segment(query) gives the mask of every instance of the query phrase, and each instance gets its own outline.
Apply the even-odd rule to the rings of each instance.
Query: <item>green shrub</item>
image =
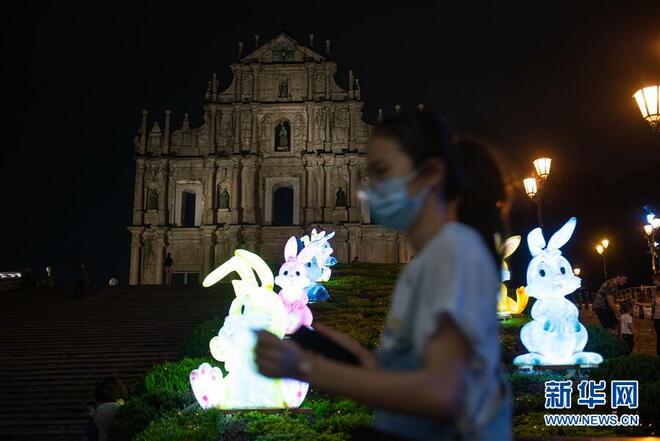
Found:
[[[514,416],[513,424],[514,434],[516,438],[535,438],[565,436],[598,437],[615,435],[614,431],[610,428],[606,427],[581,427],[559,426],[546,426],[544,419],[545,411],[543,412],[533,412]]]
[[[501,349],[502,361],[508,365],[512,363],[514,358],[521,353],[521,352],[518,346],[518,338],[512,335],[503,334],[499,336],[500,347]]]
[[[588,341],[584,350],[601,354],[603,358],[608,359],[620,356],[626,354],[627,350],[625,343],[619,338],[601,327],[597,325],[593,325],[585,324],[588,334]]]
[[[149,393],[131,398],[121,407],[112,422],[110,433],[110,441],[132,441],[136,435],[141,432],[154,420],[164,413],[176,410],[181,409],[190,403],[190,394],[184,393],[161,392]]]
[[[645,383],[640,385],[639,398],[639,405],[638,409],[642,426],[645,426],[647,431],[646,434],[658,434],[660,431],[660,378],[656,382],[650,383]]]
[[[217,335],[224,321],[224,316],[217,316],[205,321],[194,328],[192,332],[183,342],[180,351],[180,355],[183,357],[189,357],[193,358],[198,357],[209,357],[210,355],[209,343],[212,338]]]
[[[533,412],[540,412],[545,410],[545,398],[544,393],[519,393],[514,396],[513,402],[514,408],[514,415],[516,415]]]
[[[136,436],[135,441],[217,441],[222,434],[223,429],[226,425],[226,416],[219,410],[212,409],[205,411],[197,411],[186,414],[174,412],[154,421],[141,433]]]
[[[651,356],[643,354],[632,354],[627,356],[622,356],[606,360],[597,368],[593,369],[590,374],[591,378],[595,380],[605,380],[608,382],[612,380],[622,380],[633,379],[639,381],[640,384],[645,383],[651,383],[660,379],[660,357]]]
[[[185,358],[176,362],[167,362],[154,366],[145,376],[143,381],[145,391],[153,393],[162,392],[189,392],[191,388],[189,380],[189,375],[192,370],[198,368],[200,364],[207,362],[211,363],[214,361],[209,357],[205,358]]]
[[[561,371],[552,371],[548,370],[542,371],[526,371],[518,370],[510,373],[509,377],[512,385],[514,397],[516,397],[522,394],[531,394],[544,396],[545,390],[545,381],[565,379],[564,378]]]

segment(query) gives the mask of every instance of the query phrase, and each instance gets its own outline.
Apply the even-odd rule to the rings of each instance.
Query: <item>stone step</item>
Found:
[[[25,292],[13,291],[0,295],[0,321],[3,325],[0,344],[0,440],[42,440],[80,441],[86,422],[86,405],[93,400],[93,392],[102,378],[112,375],[117,376],[128,386],[141,377],[152,365],[177,358],[181,343],[197,324],[211,317],[224,314],[233,296],[231,285],[220,285],[208,290],[152,287],[89,288],[82,299],[71,299],[71,287],[58,287]]]

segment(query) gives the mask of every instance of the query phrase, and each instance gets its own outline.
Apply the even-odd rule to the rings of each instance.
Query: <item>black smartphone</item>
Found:
[[[324,335],[309,327],[301,326],[296,332],[290,335],[290,338],[306,350],[318,353],[330,359],[341,362],[354,365],[359,364],[359,360],[354,354]]]

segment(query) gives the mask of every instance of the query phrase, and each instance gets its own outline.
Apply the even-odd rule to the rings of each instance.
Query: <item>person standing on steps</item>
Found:
[[[164,261],[165,283],[166,286],[172,286],[172,275],[174,270],[174,266],[173,259],[170,252],[168,252],[166,256]]]
[[[619,315],[616,310],[616,306],[614,302],[614,293],[628,282],[628,274],[624,271],[620,271],[616,276],[604,282],[600,287],[595,297],[593,305],[593,309],[601,324],[604,328],[614,334],[618,334]]]
[[[76,274],[76,277],[74,283],[74,289],[73,298],[82,298],[85,287],[87,287],[89,283],[89,276],[84,262],[81,262]]]

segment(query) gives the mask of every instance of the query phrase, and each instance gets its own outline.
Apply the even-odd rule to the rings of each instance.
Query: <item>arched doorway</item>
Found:
[[[286,226],[293,225],[294,192],[292,188],[288,187],[281,187],[274,190],[273,197],[272,225]]]

